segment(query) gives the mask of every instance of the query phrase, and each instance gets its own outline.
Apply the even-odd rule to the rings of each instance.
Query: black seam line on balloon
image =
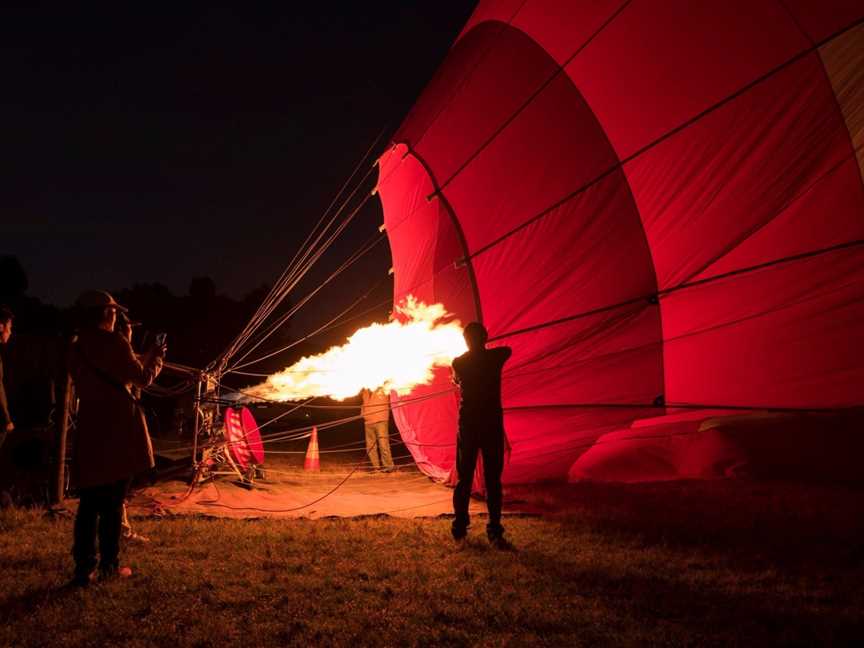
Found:
[[[849,139],[850,148],[853,153],[853,158],[857,159],[857,155],[860,147],[856,148],[849,122],[847,120],[839,99],[836,93],[823,57],[821,51],[822,48],[819,48],[819,59],[821,68],[826,82],[831,90],[831,94],[841,119],[843,123]],[[859,162],[859,176],[861,180],[862,191],[864,191],[864,166]]]
[[[710,409],[722,409],[738,411],[760,411],[782,413],[830,413],[848,411],[860,408],[861,406],[809,408],[797,408],[774,406],[758,406],[707,404],[701,404],[678,402],[667,402],[663,405],[651,403],[579,403],[547,404],[503,407],[504,412],[519,411],[529,411],[545,409],[679,409],[705,410]]]
[[[579,46],[562,64],[557,66],[555,72],[542,82],[506,120],[477,148],[429,198],[439,195],[450,183],[512,123],[519,117],[522,113],[547,87],[565,71],[567,66],[597,38],[631,4],[632,0],[625,0],[591,35],[588,39]]]
[[[802,36],[809,42],[811,46],[815,46],[815,41],[803,27],[797,18],[789,8],[787,4],[784,0],[777,0],[778,5],[780,5],[781,9],[785,12]]]
[[[824,172],[816,178],[801,192],[791,198],[776,212],[762,222],[751,228],[743,235],[725,247],[719,254],[715,255],[687,276],[682,283],[686,283],[705,271],[722,258],[736,249],[747,240],[783,215],[791,206],[804,197],[819,184],[851,161],[856,161],[858,149],[852,147],[851,155],[842,157]]]
[[[819,51],[819,57],[820,67],[826,83],[830,89],[832,98],[844,127],[848,137],[850,148],[854,153],[857,153],[850,128],[842,107],[836,93],[823,57],[821,51]],[[804,38],[813,45],[815,45],[813,38],[810,35],[803,27],[797,18],[789,8],[785,0],[777,0],[781,7],[785,10]],[[859,168],[859,174],[862,190],[864,190],[864,169]],[[821,47],[816,49],[821,50]]]
[[[628,305],[643,304],[647,304],[650,296],[641,296],[614,304],[594,309],[529,327],[515,330],[489,338],[489,341],[492,342],[511,337],[569,322],[618,309]]]
[[[864,244],[864,239],[858,239],[833,246],[777,259],[745,268],[738,269],[710,277],[670,287],[654,293],[633,298],[614,304],[528,327],[491,337],[489,341],[494,342],[505,338],[523,334],[613,310],[629,305],[641,303],[646,304],[659,305],[659,299],[675,292],[703,285],[735,276],[749,273],[775,266],[809,259],[814,257],[858,247]]]
[[[717,275],[676,285],[658,292],[658,297],[663,297],[671,293],[739,275],[787,263],[791,263],[838,251],[842,251],[864,245],[864,239],[857,239],[828,247],[784,257],[744,268],[733,270]]]
[[[656,146],[671,138],[703,118],[731,102],[786,68],[792,65],[831,41],[864,22],[864,18],[861,18],[811,47],[805,49],[730,95],[660,136],[605,170],[597,176],[514,228],[470,254],[471,259],[496,246],[511,236],[538,221],[562,205],[573,199]]]
[[[507,27],[511,27],[513,22],[524,7],[528,0],[523,0],[507,21],[506,23],[499,21],[487,21],[493,22],[498,25],[498,31],[474,64],[458,83],[457,86],[433,117],[413,144],[408,147],[417,147],[438,119],[450,105],[456,96],[460,93],[463,86],[473,75],[495,46],[505,32]],[[480,23],[476,25],[459,40],[462,40],[484,23]],[[410,112],[405,121],[407,122],[411,115]],[[431,85],[431,80],[427,87]]]
[[[578,48],[574,54],[569,57],[565,63],[565,66],[571,62],[576,55],[587,47],[587,46],[602,30],[606,28],[613,18],[617,17],[617,15],[633,0],[626,0],[624,4],[609,18],[595,31],[593,35]],[[500,127],[498,133],[501,130],[521,112],[534,97],[533,94],[526,104],[517,109],[517,111],[508,117],[508,118],[502,127]],[[504,25],[508,27],[512,26],[512,22],[516,17],[521,10],[527,0],[523,0],[523,2],[514,14],[506,24],[500,21],[483,21],[486,22],[496,22],[497,24]],[[535,94],[542,90],[549,83],[557,77],[559,73],[565,69],[561,66],[557,66],[556,72],[548,79],[540,87],[535,93]],[[410,149],[412,145],[406,138],[399,138],[399,132],[397,131],[396,135],[393,142],[394,147],[400,142],[405,143]],[[418,140],[416,144],[413,145],[415,147],[426,134],[431,127],[432,123],[430,124]],[[435,191],[427,196],[427,200],[437,196],[440,190],[436,188]],[[376,189],[384,184],[389,179],[392,174],[392,171],[384,180],[379,183]],[[483,148],[475,152],[468,161],[462,167],[466,166],[468,162],[476,156]],[[529,36],[523,31],[518,30],[527,36],[531,41],[536,43],[536,41]],[[466,75],[459,83],[463,83],[471,75]],[[437,119],[443,111],[443,108],[434,118],[436,121]],[[453,97],[455,97],[455,93],[453,93],[448,101],[452,101]],[[475,25],[471,31],[473,31],[480,25]],[[452,177],[446,182],[448,183],[456,176],[450,176]],[[406,217],[403,221],[410,217],[413,213]],[[485,54],[489,52],[488,51],[483,54],[485,58]],[[481,146],[485,147],[488,143],[483,145]],[[402,157],[404,158],[407,153]],[[490,51],[492,46],[490,45]],[[539,44],[537,45],[542,48]],[[495,135],[493,135],[494,140]],[[465,36],[467,37],[467,33]],[[473,69],[472,72],[473,75]]]
[[[632,208],[632,214],[635,218],[642,235],[642,239],[647,257],[647,262],[651,272],[652,285],[650,286],[655,293],[659,288],[659,283],[656,266],[645,224],[640,214],[637,202],[628,178],[622,173],[623,183]],[[615,19],[629,6],[630,0],[626,0],[619,8],[561,67],[560,71],[564,71],[566,66],[570,64],[577,54],[583,50]],[[596,115],[588,105],[586,100],[582,97],[590,111],[609,150],[618,160],[618,154],[610,139],[606,129],[602,127]],[[660,335],[661,349],[660,353],[662,357],[663,332],[663,318],[662,309],[658,308],[656,312],[656,321],[655,326]],[[665,387],[665,364],[660,360],[659,367],[659,383]]]
[[[471,260],[467,259],[468,253],[467,241],[461,226],[451,205],[444,195],[441,195],[442,203],[450,219],[456,233],[462,251],[466,256],[466,265],[472,289],[472,293],[475,309],[476,320],[482,323],[483,319],[482,304],[480,298],[479,289]],[[420,163],[427,175],[430,181],[437,190],[438,185],[436,178],[432,170],[426,162],[425,159],[412,149],[409,143],[404,143],[408,147],[407,152]]]
[[[523,370],[528,364],[518,365],[511,370],[505,370],[503,380],[511,380],[549,372],[573,371],[575,367],[582,367],[598,361],[606,361],[626,354],[643,352],[656,347],[664,347],[687,339],[704,335],[726,328],[736,326],[745,321],[773,313],[786,308],[802,303],[801,298],[783,303],[764,311],[702,328],[694,329],[671,337],[667,337],[643,344],[621,348],[610,352],[580,358],[574,361],[565,362],[531,370]]]

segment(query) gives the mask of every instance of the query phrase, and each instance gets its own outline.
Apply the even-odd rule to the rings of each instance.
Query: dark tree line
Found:
[[[157,332],[167,332],[170,360],[197,368],[203,368],[218,356],[230,343],[256,310],[269,289],[265,284],[238,300],[219,293],[210,277],[196,277],[191,280],[187,294],[177,295],[160,283],[137,284],[129,288],[109,289],[118,301],[129,308],[132,319],[141,323],[135,330],[133,342],[139,350],[150,343]],[[47,424],[54,397],[54,382],[63,339],[74,331],[76,320],[74,308],[60,309],[28,294],[29,284],[26,271],[16,256],[0,255],[0,303],[8,305],[15,313],[14,333],[10,343],[2,348],[6,377],[6,388],[17,425],[21,430]],[[288,340],[289,328],[285,327],[273,336],[272,345]]]

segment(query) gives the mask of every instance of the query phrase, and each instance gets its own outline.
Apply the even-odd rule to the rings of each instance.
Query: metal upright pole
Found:
[[[65,463],[68,432],[70,416],[70,403],[73,393],[71,385],[71,379],[67,371],[62,371],[57,383],[57,389],[55,409],[55,459],[56,463],[51,492],[51,506],[62,506],[65,494],[66,474],[65,476],[66,467]]]
[[[52,479],[49,505],[56,507],[62,505],[65,496],[66,472],[66,467],[65,463],[71,404],[74,393],[68,363],[68,356],[73,340],[65,337],[60,347],[60,354],[55,381],[55,419],[54,423],[55,439],[54,447],[56,464]]]
[[[192,466],[194,471],[197,467],[198,459],[197,455],[198,449],[198,438],[200,429],[201,413],[202,381],[206,379],[206,374],[199,374],[194,405],[193,445],[192,460]]]

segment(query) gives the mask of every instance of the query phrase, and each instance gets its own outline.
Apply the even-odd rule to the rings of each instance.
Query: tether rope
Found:
[[[238,336],[220,357],[223,362],[231,358],[247,341],[254,332],[272,313],[278,305],[332,242],[335,237],[322,244],[321,240],[372,172],[374,165],[370,167],[364,176],[322,229],[321,226],[336,203],[346,190],[385,132],[386,126],[378,135],[364,154],[352,173],[343,185],[297,252],[256,312]],[[212,364],[218,364],[219,359]]]
[[[281,286],[287,283],[300,266],[314,246],[309,244],[318,229],[357,173],[381,137],[381,132],[371,144],[348,178],[300,247],[293,258],[274,285],[273,289],[263,301],[250,323],[255,322],[257,317],[266,318],[281,299],[280,294]],[[324,233],[349,202],[351,197],[356,191],[356,187],[354,192],[347,198],[334,216],[316,240],[320,240],[320,236]]]
[[[343,221],[326,242],[319,247],[310,260],[306,262],[306,266],[300,269],[296,274],[291,276],[291,281],[283,290],[283,295],[282,299],[294,288],[311,268],[320,258],[347,226],[354,217],[365,204],[369,197],[367,196],[358,207],[353,210]],[[251,338],[251,334],[244,342],[244,345]],[[264,320],[262,319],[256,328],[262,325]],[[271,326],[268,330],[272,330],[275,327]],[[242,349],[242,344],[237,350]],[[266,314],[269,318],[270,313]],[[261,344],[259,339],[258,344]]]
[[[294,347],[327,330],[335,322],[347,314],[379,287],[385,283],[386,278],[382,278],[360,297],[349,306],[320,327],[291,343],[281,348],[244,363],[232,365],[229,371],[231,373],[242,373],[239,370],[261,362],[286,351]],[[246,374],[249,375],[260,375],[267,376],[270,374]]]
[[[287,312],[267,328],[261,335],[257,342],[250,347],[245,353],[238,358],[236,362],[228,371],[237,366],[274,333],[292,316],[337,277],[353,265],[385,239],[384,234],[376,233],[362,248],[354,253],[338,268]]]

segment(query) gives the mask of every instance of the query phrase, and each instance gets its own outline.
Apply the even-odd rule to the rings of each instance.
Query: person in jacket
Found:
[[[362,400],[361,413],[364,420],[365,440],[366,450],[374,471],[391,472],[395,469],[389,441],[389,397],[382,387],[374,390],[362,389],[361,394]]]
[[[130,391],[133,386],[144,387],[150,384],[161,369],[164,348],[153,347],[139,359],[134,353],[129,342],[114,331],[118,311],[125,311],[108,292],[89,291],[82,294],[77,304],[82,316],[81,328],[70,352],[70,370],[79,400],[78,417],[72,464],[72,475],[79,489],[80,500],[74,526],[73,556],[75,563],[74,585],[86,585],[95,578],[97,565],[101,576],[131,577],[131,568],[118,566],[123,504],[131,476],[154,467],[152,447],[143,412],[137,400]],[[99,541],[98,563],[96,547],[97,533]]]
[[[10,414],[5,389],[2,357],[0,357],[0,448],[1,450],[7,434],[13,431],[15,427]],[[0,344],[5,345],[11,337],[12,333],[12,326],[14,317],[12,312],[7,306],[0,306]]]
[[[452,362],[453,379],[460,391],[456,460],[457,482],[453,497],[455,517],[452,526],[452,535],[458,542],[466,537],[469,524],[469,502],[478,454],[482,454],[488,513],[487,536],[492,544],[501,548],[509,546],[503,538],[504,529],[501,524],[502,490],[501,478],[507,444],[503,421],[503,411],[501,397],[501,379],[503,367],[512,354],[510,347],[486,348],[488,334],[484,326],[478,322],[472,322],[462,331],[469,350]]]

